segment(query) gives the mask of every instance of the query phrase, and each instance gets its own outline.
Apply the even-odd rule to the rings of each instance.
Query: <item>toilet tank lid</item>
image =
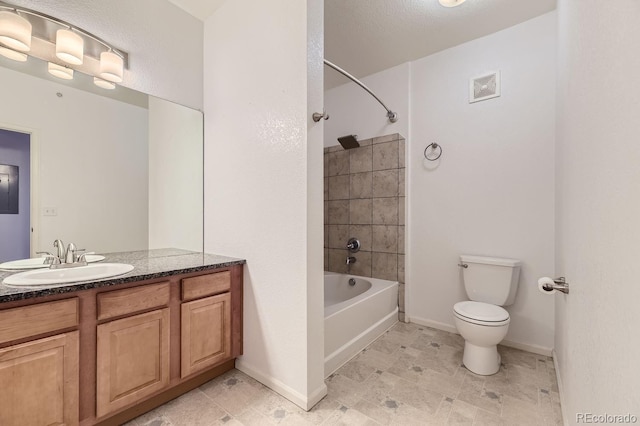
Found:
[[[504,258],[491,257],[479,256],[465,255],[461,255],[460,258],[463,263],[473,263],[495,265],[512,267],[521,266],[521,261],[516,259]]]

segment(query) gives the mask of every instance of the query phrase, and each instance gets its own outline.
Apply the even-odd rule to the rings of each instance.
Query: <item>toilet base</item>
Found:
[[[463,358],[463,363],[466,368],[472,372],[479,375],[492,375],[498,372],[500,368],[501,358],[497,350],[497,345],[486,347],[482,347],[465,341],[465,344]]]

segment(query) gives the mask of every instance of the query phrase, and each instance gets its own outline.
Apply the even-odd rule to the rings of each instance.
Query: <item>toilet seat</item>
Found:
[[[471,301],[463,301],[455,304],[453,308],[455,316],[461,320],[469,323],[492,327],[503,326],[510,323],[510,318],[509,314],[506,310],[499,306],[481,302]]]

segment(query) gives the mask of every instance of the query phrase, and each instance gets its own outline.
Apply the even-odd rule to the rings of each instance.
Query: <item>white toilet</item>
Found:
[[[463,363],[468,370],[480,375],[491,375],[497,373],[500,367],[500,356],[497,351],[497,345],[506,336],[510,319],[509,313],[501,307],[511,305],[514,301],[517,290],[521,261],[513,259],[460,255],[464,285],[466,292],[470,300],[456,303],[453,308],[455,325],[460,334],[465,340]]]

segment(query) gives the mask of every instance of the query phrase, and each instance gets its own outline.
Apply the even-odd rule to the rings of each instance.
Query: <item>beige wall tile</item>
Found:
[[[329,175],[329,157],[328,148],[325,148],[324,150],[325,152],[323,156],[324,171],[323,175],[326,177],[330,176]]]
[[[329,167],[328,176],[332,176],[349,174],[349,151],[343,150],[329,153]]]
[[[400,168],[404,168],[406,163],[405,156],[406,155],[405,150],[406,143],[404,138],[400,138],[398,142],[398,154],[399,166]]]
[[[404,254],[405,252],[405,226],[399,226],[398,229],[398,253],[400,254]]]
[[[383,253],[378,253],[374,252],[372,255],[372,276],[376,278],[391,280],[397,280],[397,254]]]
[[[327,224],[349,224],[349,214],[350,204],[349,200],[338,200],[336,201],[327,201],[327,209],[328,219]]]
[[[401,312],[405,312],[405,285],[404,283],[400,283],[398,289],[398,303],[399,311]]]
[[[361,244],[361,251],[372,251],[372,232],[371,225],[351,225],[349,229],[349,238],[353,237],[358,239]]]
[[[350,162],[350,173],[355,173],[368,172],[372,171],[372,149],[371,144],[367,146],[361,146],[361,147],[349,150]]]
[[[373,156],[372,161],[373,171],[377,170],[398,169],[398,158],[399,150],[397,141],[377,144],[373,146]]]
[[[326,176],[323,180],[324,192],[324,199],[326,202],[329,198],[329,181],[327,177]]]
[[[356,200],[350,200],[350,224],[371,224],[372,216],[372,199],[358,199]]]
[[[329,243],[328,248],[335,249],[345,249],[349,236],[349,225],[329,225]]]
[[[392,170],[378,171],[373,171],[373,197],[391,197],[398,196],[398,172],[397,168]]]
[[[359,276],[371,277],[372,265],[371,256],[371,252],[361,251],[350,255],[356,258],[356,262],[351,265],[351,274]]]
[[[329,153],[340,151],[344,150],[340,144],[338,144],[327,148]]]
[[[397,253],[397,234],[398,226],[378,225],[372,225],[373,247],[372,251],[383,253]]]
[[[405,213],[406,201],[406,197],[399,197],[398,200],[398,224],[401,225],[405,225]]]
[[[369,146],[372,145],[373,141],[373,138],[369,138],[371,139],[359,140],[358,143],[359,143],[361,147],[365,146]]]
[[[350,180],[349,175],[343,175],[339,176],[333,176],[328,178],[329,182],[329,200],[334,200],[349,199],[349,194]]]
[[[350,175],[350,199],[371,198],[372,196],[372,172],[366,172],[364,173],[356,173]]]
[[[392,133],[394,134],[391,134],[379,137],[373,138],[373,144],[377,144],[382,143],[394,141],[398,140],[401,136],[397,133]]]
[[[373,224],[380,225],[398,225],[398,201],[397,197],[390,197],[388,198],[374,198],[372,202],[372,218]]]
[[[329,227],[328,225],[324,225],[324,247],[327,248],[329,247]]]
[[[405,196],[406,194],[406,168],[402,168],[398,170],[399,193],[400,196]]]
[[[405,283],[405,256],[403,255],[398,255],[398,281]]]
[[[324,224],[328,224],[329,222],[329,203],[330,202],[326,201],[324,203]]]

